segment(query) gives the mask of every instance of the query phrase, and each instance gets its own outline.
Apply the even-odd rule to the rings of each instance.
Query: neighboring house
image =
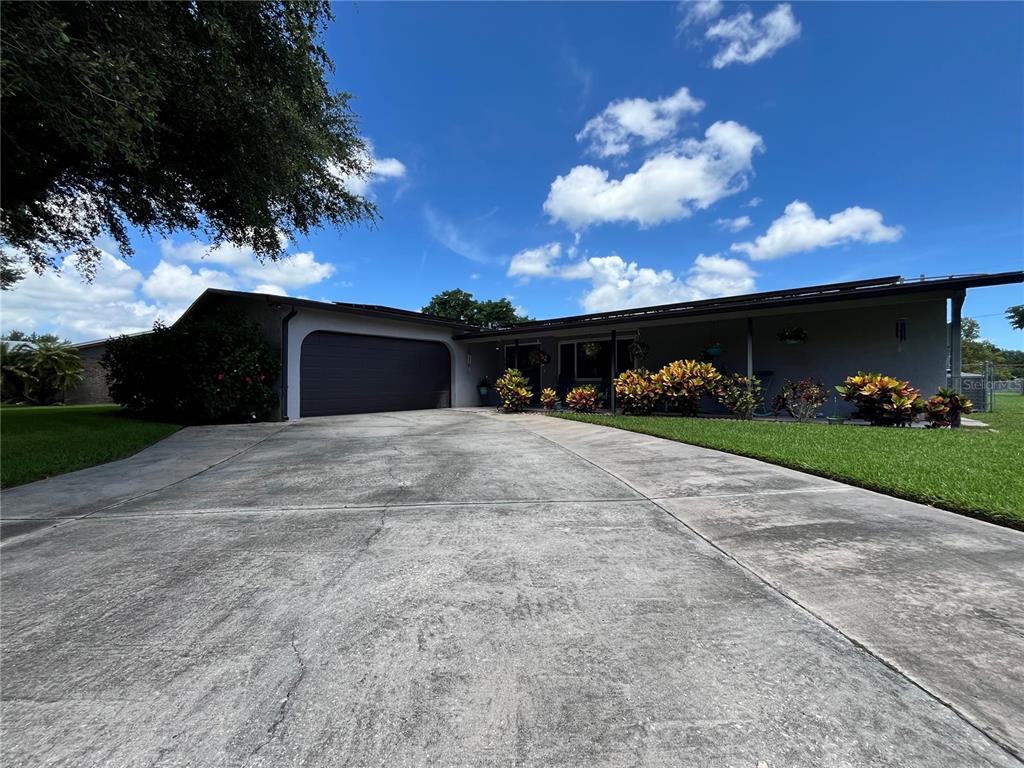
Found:
[[[106,342],[102,340],[75,345],[83,360],[83,378],[81,384],[65,392],[64,403],[69,404],[101,404],[112,403],[107,387],[105,370],[100,366],[100,361],[105,351]]]
[[[960,370],[960,314],[967,288],[1024,282],[1024,271],[908,281],[896,276],[521,323],[500,329],[483,329],[442,318],[382,306],[324,302],[214,289],[206,290],[187,311],[185,317],[227,304],[239,307],[259,323],[270,343],[282,353],[281,418],[334,414],[481,405],[476,383],[485,376],[493,383],[506,367],[518,366],[530,377],[536,397],[543,386],[555,388],[560,396],[577,383],[593,383],[610,396],[612,377],[634,365],[631,342],[638,340],[649,347],[645,365],[653,371],[673,360],[708,355],[721,370],[761,376],[770,399],[784,380],[813,376],[831,387],[858,370],[881,372],[908,379],[928,395],[946,385],[947,343],[953,358],[953,371]],[[807,340],[792,344],[779,339],[782,329],[801,329]]]

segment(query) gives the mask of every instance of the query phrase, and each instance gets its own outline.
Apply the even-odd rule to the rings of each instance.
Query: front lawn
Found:
[[[556,413],[558,417],[621,428],[750,457],[943,508],[1024,530],[1024,397],[1017,395],[996,395],[996,411],[973,416],[991,426],[987,429],[931,430],[692,418]]]
[[[0,487],[8,487],[126,457],[178,430],[180,426],[128,417],[119,406],[84,406],[3,407],[0,411]]]

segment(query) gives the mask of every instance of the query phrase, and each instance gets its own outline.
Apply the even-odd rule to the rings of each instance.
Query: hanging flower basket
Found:
[[[590,358],[596,357],[600,354],[602,347],[601,343],[592,342],[583,344],[583,350],[585,355]]]
[[[784,343],[792,345],[801,344],[805,343],[808,339],[808,334],[802,327],[788,327],[779,331],[777,335],[778,339]]]
[[[539,366],[543,366],[551,362],[551,358],[550,354],[542,350],[532,350],[529,354],[529,361],[531,365],[535,367]]]
[[[636,339],[630,343],[629,348],[630,356],[636,360],[638,364],[642,364],[646,359],[651,345],[639,339]]]

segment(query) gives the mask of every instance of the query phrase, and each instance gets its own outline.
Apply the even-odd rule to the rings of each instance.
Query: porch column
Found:
[[[612,349],[611,360],[610,383],[610,406],[611,412],[614,416],[615,410],[615,372],[618,367],[617,330],[611,330],[611,345]]]
[[[748,385],[748,389],[752,389],[752,385],[751,380],[754,374],[753,370],[753,320],[751,316],[746,319],[746,362]]]
[[[951,303],[951,321],[949,329],[950,367],[950,388],[957,392],[961,392],[962,354],[961,331],[962,315],[962,309],[965,298],[965,292],[961,292],[950,297]]]
[[[514,342],[514,358],[515,368],[521,371],[520,365],[519,352],[520,341],[517,338]]]

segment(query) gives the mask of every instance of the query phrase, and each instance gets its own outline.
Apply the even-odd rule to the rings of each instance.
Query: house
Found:
[[[813,376],[831,387],[858,370],[878,371],[910,380],[927,395],[946,385],[947,345],[953,371],[960,371],[960,316],[967,289],[1024,282],[1024,271],[914,280],[894,276],[519,323],[508,327],[482,329],[443,318],[383,306],[324,302],[214,289],[206,290],[187,311],[185,317],[230,304],[243,310],[259,324],[270,343],[281,352],[280,417],[289,419],[321,415],[492,404],[477,393],[477,382],[486,376],[492,383],[506,367],[518,367],[530,378],[536,397],[544,386],[563,394],[575,384],[592,383],[612,397],[611,379],[636,363],[634,352],[646,350],[645,366],[654,370],[675,359],[706,357],[722,370],[760,376],[770,398],[785,380]]]

